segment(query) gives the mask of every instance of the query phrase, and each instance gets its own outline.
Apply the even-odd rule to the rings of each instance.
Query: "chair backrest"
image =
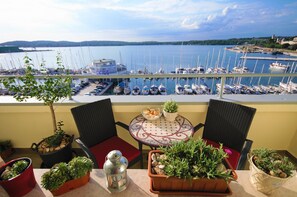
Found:
[[[241,152],[254,116],[256,109],[238,104],[219,100],[210,99],[203,133],[202,137],[213,141],[219,143],[223,143],[223,145],[231,148]]]
[[[79,132],[80,138],[88,147],[95,145],[109,138],[117,135],[115,123],[111,102],[109,98],[102,100],[98,101],[75,107],[71,109],[72,114]]]

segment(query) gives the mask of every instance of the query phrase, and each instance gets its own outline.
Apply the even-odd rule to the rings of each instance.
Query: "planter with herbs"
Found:
[[[151,179],[151,192],[159,194],[187,194],[208,195],[212,194],[221,195],[228,195],[232,193],[229,187],[230,181],[237,179],[237,175],[226,159],[227,155],[221,147],[218,149],[206,144],[200,137],[198,140],[191,139],[187,142],[178,142],[174,143],[170,146],[163,148],[160,150],[153,150],[149,152],[148,174]]]
[[[257,149],[253,150],[249,159],[250,165],[250,171],[251,173],[250,180],[253,186],[259,191],[266,194],[271,194],[275,190],[282,186],[286,182],[296,174],[296,168],[293,163],[289,161],[288,157],[284,157],[279,154],[275,151],[267,149],[261,148],[263,149]]]
[[[71,160],[71,161],[67,163],[63,162],[56,164],[47,172],[43,174],[41,178],[42,178],[41,183],[42,187],[48,190],[55,196],[57,196],[65,193],[72,190],[80,187],[88,183],[90,178],[90,171],[91,173],[93,167],[93,163],[92,160],[86,157],[76,157]]]
[[[12,160],[7,163],[0,168],[0,184],[9,195],[9,196],[14,197],[19,197],[24,195],[28,193],[35,187],[36,183],[36,181],[34,175],[32,161],[30,158],[24,157],[25,158],[20,158]]]
[[[178,114],[178,104],[176,102],[172,100],[169,100],[165,102],[163,106],[163,114],[166,120],[172,122],[174,121]]]

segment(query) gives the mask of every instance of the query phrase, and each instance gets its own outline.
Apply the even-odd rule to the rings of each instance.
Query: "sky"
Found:
[[[274,34],[277,36],[297,36],[297,0],[194,0],[0,0],[0,43],[8,41],[21,40],[32,41],[36,40],[73,41],[107,40],[120,41],[176,41],[199,40],[222,39],[256,37],[266,37]]]

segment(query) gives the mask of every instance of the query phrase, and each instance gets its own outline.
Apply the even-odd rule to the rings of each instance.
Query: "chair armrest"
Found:
[[[194,126],[193,130],[194,128],[194,133],[196,133],[200,128],[204,127],[204,124],[202,123],[197,124],[199,125]]]
[[[242,150],[241,152],[241,156],[240,156],[238,164],[236,169],[239,170],[243,170],[245,166],[247,159],[247,154],[250,152],[253,142],[252,140],[246,139]]]
[[[115,124],[120,126],[128,131],[129,131],[129,126],[126,124],[122,122],[118,121],[115,123]]]
[[[95,166],[93,167],[98,169],[99,168],[95,157],[90,150],[80,139],[81,138],[76,138],[75,140],[79,145],[88,158],[89,158],[93,161],[94,165]]]

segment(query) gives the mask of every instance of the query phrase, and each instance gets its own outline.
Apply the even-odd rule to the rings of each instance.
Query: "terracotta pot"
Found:
[[[224,195],[230,195],[231,192],[228,186],[230,181],[228,183],[223,179],[210,179],[204,178],[187,180],[174,177],[169,177],[165,175],[158,175],[151,172],[152,167],[151,162],[152,161],[151,156],[154,153],[163,153],[159,150],[153,150],[149,152],[148,165],[148,175],[151,179],[151,191],[154,193],[162,194],[162,192],[168,193],[173,194],[171,193],[178,192],[175,194],[186,194],[188,191],[192,194],[200,194],[216,193]],[[226,169],[232,169],[233,176],[235,181],[237,179],[237,175],[230,165],[226,159]]]
[[[25,157],[12,160],[0,168],[0,175],[5,170],[6,166],[11,166],[17,161],[21,160],[25,160],[29,162],[28,166],[22,173],[15,177],[11,179],[7,180],[0,180],[0,184],[6,191],[9,195],[11,197],[19,197],[24,195],[28,193],[35,187],[36,183],[35,177],[34,177],[32,161],[30,158]]]
[[[90,173],[89,171],[86,175],[77,179],[72,180],[68,181],[65,183],[59,188],[55,190],[50,190],[50,191],[54,196],[58,196],[68,192],[72,190],[80,187],[88,183],[90,178]]]

